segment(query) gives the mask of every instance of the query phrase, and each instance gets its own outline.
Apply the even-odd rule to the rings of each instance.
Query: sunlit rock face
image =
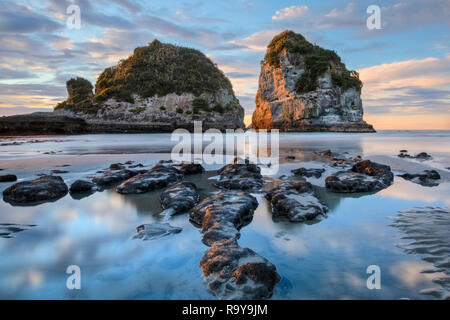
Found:
[[[256,129],[279,129],[283,131],[316,131],[371,132],[375,131],[372,126],[363,121],[363,111],[360,91],[362,86],[356,71],[348,71],[335,52],[323,49],[308,42],[302,35],[290,31],[286,31],[274,37],[268,47],[266,55],[261,67],[258,90],[255,101],[256,107],[252,117],[252,127]]]

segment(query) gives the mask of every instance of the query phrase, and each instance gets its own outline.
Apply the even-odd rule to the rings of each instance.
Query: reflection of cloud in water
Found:
[[[395,176],[395,180],[393,185],[387,189],[381,190],[378,194],[384,197],[398,198],[403,199],[417,201],[433,202],[437,202],[442,201],[446,205],[450,206],[450,197],[447,196],[450,194],[450,183],[442,183],[438,186],[434,187],[424,187],[420,185],[403,179]]]
[[[421,273],[421,272],[426,269],[430,268],[430,264],[425,262],[405,261],[401,261],[394,265],[389,269],[390,274],[398,279],[405,285],[412,289],[417,288],[421,285],[430,285],[432,280],[440,274],[433,273],[435,274]]]

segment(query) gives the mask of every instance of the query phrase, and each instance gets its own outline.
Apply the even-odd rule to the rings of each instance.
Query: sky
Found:
[[[258,85],[260,67],[267,45],[275,34],[287,29],[303,34],[309,41],[338,53],[349,69],[358,70],[364,85],[362,91],[364,119],[378,129],[450,129],[450,0],[384,0],[332,1],[204,0],[155,0],[149,1],[127,0],[45,0],[11,1],[0,0],[0,116],[38,111],[50,111],[57,103],[66,99],[65,81],[76,76],[84,77],[95,84],[97,77],[104,69],[131,55],[135,47],[145,45],[156,38],[161,41],[202,50],[230,78],[235,92],[246,112],[247,124],[255,107],[254,101]],[[381,29],[368,29],[366,22],[370,15],[366,10],[371,4],[380,7]],[[67,10],[73,4],[80,8],[80,29],[69,28],[66,22],[72,12]]]

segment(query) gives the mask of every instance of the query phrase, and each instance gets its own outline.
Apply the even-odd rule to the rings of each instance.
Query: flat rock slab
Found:
[[[169,166],[157,164],[156,166],[149,170],[143,173],[141,173],[125,181],[116,188],[116,191],[122,194],[139,194],[152,191],[158,189],[164,188],[178,182],[183,179],[183,174],[177,169],[172,166],[168,165]]]
[[[310,183],[305,181],[297,181],[293,182],[284,182],[279,185],[268,192],[265,197],[272,203],[272,214],[275,216],[285,216],[292,222],[302,222],[319,218],[325,217],[328,210],[328,208],[319,201]]]
[[[151,224],[145,224],[141,225],[136,228],[137,233],[132,237],[135,239],[149,240],[153,240],[168,236],[172,234],[180,233],[183,228],[171,226],[169,223],[153,223]]]
[[[170,211],[170,215],[182,213],[187,212],[193,208],[197,204],[199,200],[199,195],[197,191],[197,187],[191,182],[182,181],[164,190],[160,197],[162,206],[166,211]]]
[[[347,171],[340,171],[326,178],[325,183],[327,188],[334,192],[345,193],[368,192],[381,190],[390,186],[393,182],[393,174],[389,166],[376,163],[369,160],[364,160],[353,165],[352,169]]]
[[[260,168],[255,164],[247,164],[229,164],[225,166],[218,171],[219,177],[218,181],[216,182],[216,186],[223,189],[257,190],[260,189],[264,184],[265,182],[260,172]]]
[[[105,186],[121,182],[137,175],[139,172],[131,170],[126,169],[123,169],[119,170],[107,170],[102,173],[102,175],[94,177],[91,181],[100,186]]]
[[[211,245],[216,241],[227,239],[238,239],[240,235],[239,229],[250,222],[252,220],[254,211],[258,205],[256,198],[245,192],[231,191],[224,191],[208,197],[198,204],[190,213],[190,220],[202,228],[203,236],[202,242],[207,245]]]
[[[12,174],[7,174],[5,175],[0,175],[0,182],[13,182],[17,181],[17,176]]]
[[[9,187],[3,191],[3,197],[4,201],[14,204],[28,204],[51,201],[58,199],[64,196],[68,193],[68,188],[63,179],[59,176],[50,176],[46,175],[34,180],[19,182]]]
[[[14,234],[20,232],[31,229],[32,228],[36,226],[37,225],[21,224],[1,223],[0,224],[0,238],[14,238]]]
[[[437,186],[440,184],[436,181],[441,178],[438,172],[434,170],[425,170],[421,173],[417,174],[413,174],[407,173],[399,175],[401,177],[405,179],[421,185],[430,187]]]
[[[307,169],[303,167],[290,171],[294,174],[299,176],[320,178],[323,172],[325,172],[325,169],[321,168],[317,168]]]
[[[235,240],[224,240],[215,243],[207,250],[200,263],[206,283],[210,292],[222,299],[266,299],[272,296],[275,285],[280,281],[280,277],[277,272],[275,266],[269,261],[248,248],[242,248],[238,246]]]

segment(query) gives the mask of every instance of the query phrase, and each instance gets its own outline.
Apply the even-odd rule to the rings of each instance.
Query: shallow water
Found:
[[[301,224],[273,220],[267,203],[261,194],[255,194],[260,204],[251,223],[241,230],[240,246],[250,248],[275,264],[283,280],[275,287],[273,299],[425,299],[434,298],[419,292],[440,286],[431,280],[444,275],[440,273],[424,273],[420,271],[433,268],[433,264],[422,260],[420,255],[406,252],[397,246],[405,235],[392,225],[389,218],[404,210],[414,207],[433,206],[450,207],[450,173],[446,168],[450,166],[450,132],[395,132],[391,131],[371,134],[298,133],[280,134],[280,171],[271,178],[283,175],[290,176],[290,170],[299,167],[324,167],[328,170],[321,179],[309,179],[316,187],[320,198],[330,209],[327,218],[315,224]],[[69,195],[55,202],[17,208],[0,200],[0,234],[6,223],[22,225],[22,229],[0,238],[0,298],[55,299],[214,299],[203,284],[199,262],[207,248],[202,242],[199,230],[190,223],[186,215],[175,216],[170,221],[171,225],[183,228],[182,232],[155,240],[132,239],[137,225],[164,220],[160,215],[159,191],[137,196],[121,195],[110,189],[76,201]],[[143,163],[149,167],[161,159],[168,159],[173,144],[168,134],[139,134],[135,135],[96,135],[8,138],[0,138],[0,162],[0,174],[15,173],[22,180],[33,178],[39,173],[48,173],[53,169],[68,170],[62,176],[68,184],[76,179],[90,176],[114,162],[132,160]],[[361,155],[366,158],[390,165],[395,172],[407,171],[413,173],[432,168],[437,169],[442,178],[438,187],[424,187],[396,176],[392,186],[375,194],[341,195],[328,192],[323,186],[326,175],[334,170],[312,157],[312,151],[324,149]],[[70,265],[80,265],[82,276],[82,290],[67,290],[65,269]],[[188,178],[202,189],[202,198],[217,190],[212,186],[214,171]],[[381,269],[381,290],[369,290],[366,285],[368,265],[378,265]],[[434,156],[432,160],[422,162],[396,157],[400,149],[407,149],[411,155],[424,151]],[[12,183],[0,183],[1,192]],[[296,160],[286,160],[286,155],[294,155]],[[11,145],[15,140],[24,143]],[[210,171],[218,166],[209,166]]]

